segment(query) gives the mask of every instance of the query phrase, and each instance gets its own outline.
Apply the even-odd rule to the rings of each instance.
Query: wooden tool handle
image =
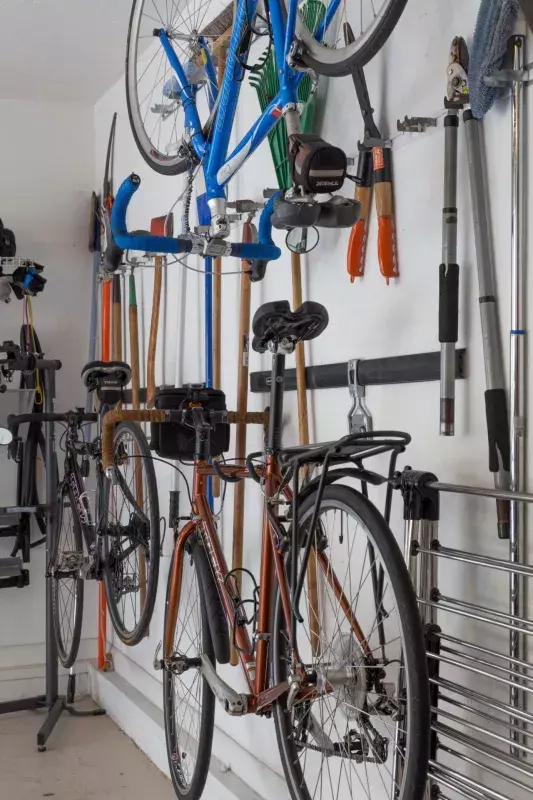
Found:
[[[237,412],[241,419],[245,417],[248,405],[249,343],[250,318],[251,314],[251,284],[247,262],[242,262],[240,308],[239,325],[238,358]],[[243,536],[245,501],[245,481],[241,481],[235,485],[234,498],[232,565],[233,569],[242,567],[243,555]],[[236,429],[235,459],[237,464],[245,465],[247,428],[245,422],[237,422]],[[252,242],[252,224],[247,221],[243,227],[243,242]],[[235,666],[238,662],[238,654],[232,647],[231,662]],[[239,592],[241,588],[240,576],[238,572],[236,576]]]
[[[303,342],[299,342],[296,346],[295,354],[296,358],[297,392],[299,438],[300,444],[309,444],[309,434],[306,381],[305,374],[305,355]],[[293,296],[293,310],[296,310],[303,302],[301,267],[300,254],[291,252],[291,261]]]
[[[140,368],[139,345],[138,312],[136,294],[135,279],[133,275],[130,275],[129,282],[129,324],[131,373],[132,387],[132,406],[135,410],[140,407]]]
[[[306,378],[305,373],[305,356],[304,345],[302,341],[295,346],[297,390],[299,440],[301,444],[309,444],[309,431]],[[320,641],[318,626],[319,613],[316,562],[311,556],[308,562],[307,575],[309,616],[311,632],[311,644],[314,655],[318,653]],[[300,254],[291,252],[291,262],[293,293],[293,310],[297,309],[303,302],[301,263]]]
[[[159,321],[162,280],[163,275],[162,258],[158,256],[156,259],[156,265],[154,271],[154,282],[152,312],[149,339],[147,362],[147,407],[152,408],[155,401],[156,385],[155,374],[156,358],[157,340]]]
[[[390,149],[374,148],[373,154],[374,162],[374,179],[376,206],[378,221],[378,257],[381,273],[389,284],[390,279],[399,277],[396,256],[396,242],[394,220],[391,156]]]

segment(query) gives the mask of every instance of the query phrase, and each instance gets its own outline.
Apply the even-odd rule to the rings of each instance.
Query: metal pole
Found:
[[[441,492],[445,492],[459,494],[465,494],[469,495],[508,500],[519,502],[533,503],[533,494],[522,492],[513,492],[505,490],[501,490],[479,487],[475,487],[464,485],[443,483],[436,481],[431,484],[431,487]]]
[[[524,356],[525,332],[523,325],[523,296],[524,268],[522,235],[524,230],[523,225],[522,145],[523,135],[523,84],[518,80],[512,83],[512,215],[511,238],[511,315],[510,350],[510,489],[519,492],[524,490],[524,388],[525,366]],[[524,508],[516,502],[510,502],[510,562],[515,563],[520,561],[524,534]],[[510,577],[510,612],[512,616],[522,616],[522,580],[518,574],[512,573]],[[516,35],[513,39],[513,70],[519,73],[523,70],[525,37]],[[512,658],[521,658],[523,640],[518,630],[511,630],[509,650]],[[510,705],[524,710],[524,694],[517,685],[510,689]],[[514,731],[510,737],[514,743],[519,741],[519,735]],[[519,670],[511,661],[518,680]],[[512,747],[512,754],[518,755],[517,748]],[[516,723],[515,718],[511,718],[511,723]]]
[[[479,289],[479,301],[486,386],[485,399],[489,456],[489,469],[494,475],[495,489],[508,489],[510,484],[510,457],[509,428],[503,356],[499,325],[493,252],[490,230],[487,187],[485,177],[482,143],[482,122],[474,117],[471,111],[466,111],[463,116],[466,135]],[[501,539],[509,539],[509,504],[501,499],[497,501],[498,535]]]
[[[56,482],[57,469],[55,439],[55,426],[53,422],[46,422],[45,428],[46,478],[46,494],[48,510],[45,555],[45,566],[46,576],[45,593],[46,667],[46,704],[49,709],[54,705],[58,697],[58,657],[53,622],[52,597],[52,579],[49,573],[49,567],[52,557],[55,532],[56,502],[57,487]],[[55,410],[55,370],[50,368],[47,372],[47,383],[44,407],[45,413],[53,414]]]
[[[455,402],[455,348],[458,336],[458,300],[459,268],[457,261],[457,149],[459,116],[456,110],[450,110],[445,120],[445,154],[443,224],[442,229],[442,262],[440,266],[439,305],[439,337],[441,348],[440,434],[446,436],[454,436]]]

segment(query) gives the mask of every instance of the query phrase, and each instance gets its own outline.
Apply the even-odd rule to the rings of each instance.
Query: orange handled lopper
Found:
[[[364,276],[367,236],[373,191],[375,195],[376,210],[378,218],[378,258],[381,272],[388,284],[391,278],[399,277],[396,256],[396,244],[393,201],[391,151],[381,136],[373,117],[374,110],[371,105],[364,73],[360,65],[355,65],[352,75],[365,128],[363,142],[359,144],[359,156],[356,183],[355,199],[361,203],[360,219],[352,228],[348,247],[347,267],[352,283],[356,278]],[[355,40],[349,24],[345,23],[344,28],[345,41],[348,45]]]

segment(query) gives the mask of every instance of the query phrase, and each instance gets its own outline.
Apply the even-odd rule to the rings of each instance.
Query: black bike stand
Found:
[[[46,645],[46,694],[28,698],[0,703],[0,715],[27,710],[48,709],[48,714],[37,735],[37,747],[40,752],[46,751],[46,744],[60,717],[64,711],[72,715],[81,717],[102,715],[106,713],[102,708],[88,711],[79,711],[72,706],[75,694],[75,674],[71,672],[68,680],[67,693],[64,697],[59,695],[58,675],[58,657],[53,625],[52,600],[52,576],[47,572],[45,593]],[[55,526],[56,505],[57,501],[55,479],[57,472],[55,429],[53,422],[45,422],[46,498],[47,516],[45,564],[50,564]],[[55,410],[55,373],[61,366],[61,362],[56,360],[35,359],[35,368],[47,372],[47,390],[45,394],[44,414],[53,414]],[[21,365],[19,369],[27,368]]]

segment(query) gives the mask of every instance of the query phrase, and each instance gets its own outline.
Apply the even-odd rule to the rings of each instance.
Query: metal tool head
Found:
[[[348,385],[352,401],[352,406],[348,414],[349,433],[366,433],[373,430],[373,426],[372,415],[366,406],[365,399],[366,394],[365,387],[358,383],[357,373],[359,360],[355,359],[348,361]]]
[[[469,57],[468,48],[465,41],[462,37],[455,37],[452,43],[450,51],[449,62],[447,70],[447,86],[445,104],[446,108],[461,108],[469,103],[468,69],[469,65]]]
[[[246,200],[239,200],[227,203],[227,207],[236,210],[237,214],[247,214],[254,213],[264,207],[265,203],[261,201],[257,202],[250,200],[244,199]]]

